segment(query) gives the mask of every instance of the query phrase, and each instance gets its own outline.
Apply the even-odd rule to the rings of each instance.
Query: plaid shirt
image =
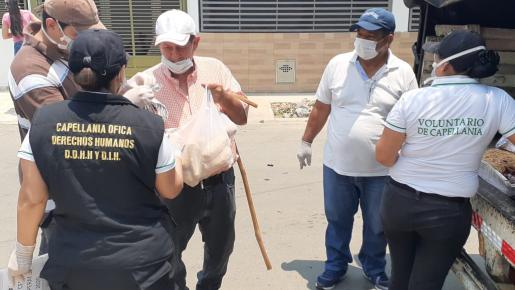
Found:
[[[144,71],[142,74],[147,75],[152,74],[157,84],[161,87],[155,94],[156,99],[162,103],[167,109],[168,113],[168,117],[165,123],[165,129],[178,128],[187,121],[201,108],[205,95],[206,89],[201,85],[214,84],[220,84],[224,88],[237,93],[241,93],[241,87],[230,71],[229,68],[220,61],[214,58],[194,56],[193,60],[195,65],[195,70],[187,77],[188,89],[187,95],[180,89],[178,80],[172,77],[170,72],[166,66],[160,63],[155,66]],[[237,158],[235,141],[233,138],[232,143],[233,153]],[[248,105],[242,102],[243,109],[248,113]]]
[[[201,84],[218,84],[222,85],[224,89],[228,89],[234,92],[241,92],[241,87],[229,70],[222,62],[214,58],[202,57],[194,57],[195,70],[188,76],[188,94],[186,94],[179,88],[179,81],[171,76],[171,74],[165,65],[159,64],[143,72],[145,74],[152,73],[156,81],[160,86],[160,90],[154,94],[157,100],[164,104],[168,111],[168,118],[165,122],[165,129],[181,127],[193,114],[199,110],[205,97],[205,89]],[[242,103],[246,111],[248,106]]]

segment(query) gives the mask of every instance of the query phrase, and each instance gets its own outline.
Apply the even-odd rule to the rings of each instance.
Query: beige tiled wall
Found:
[[[354,33],[209,33],[201,33],[201,41],[196,54],[202,56],[211,56],[222,60],[231,70],[246,92],[277,92],[288,93],[311,92],[315,91],[325,66],[330,59],[337,54],[353,50]],[[276,84],[275,77],[275,60],[292,59],[296,60],[296,82],[292,84]],[[416,33],[396,33],[392,49],[397,56],[412,64],[413,58],[411,51],[411,45],[416,39]]]

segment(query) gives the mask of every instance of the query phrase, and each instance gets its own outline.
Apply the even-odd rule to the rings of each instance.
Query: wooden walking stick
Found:
[[[242,178],[250,212],[254,229],[255,235],[257,241],[267,269],[267,270],[271,270],[272,266],[267,253],[262,239],[261,232],[257,218],[255,209],[250,188],[246,171],[242,161],[241,156],[238,151],[239,158],[237,162]]]

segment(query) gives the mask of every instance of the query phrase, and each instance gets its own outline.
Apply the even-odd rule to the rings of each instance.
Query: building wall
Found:
[[[200,33],[201,39],[197,55],[214,57],[223,61],[231,70],[242,86],[243,90],[248,93],[268,93],[272,92],[285,93],[315,92],[325,66],[331,58],[340,53],[352,51],[355,33]],[[410,64],[414,63],[411,47],[416,40],[416,33],[404,32],[397,32],[392,47],[392,51],[396,55]],[[294,84],[276,84],[276,60],[296,60],[296,79]]]

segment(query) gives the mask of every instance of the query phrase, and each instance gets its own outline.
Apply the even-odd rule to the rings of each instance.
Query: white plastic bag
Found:
[[[231,140],[228,134],[228,130],[235,133],[235,129],[227,125],[229,119],[220,112],[214,102],[210,91],[206,88],[206,97],[200,110],[193,115],[190,120],[174,132],[169,135],[171,142],[179,148],[183,148],[181,157],[184,183],[192,187],[198,185],[202,180],[219,173],[227,170],[234,164],[234,158],[231,147]]]
[[[18,279],[14,281],[14,285],[11,289],[9,286],[9,277],[7,269],[0,269],[0,290],[14,290],[12,289],[21,290],[50,290],[50,288],[47,281],[39,277],[40,273],[48,259],[48,255],[42,255],[34,259],[32,265],[32,273],[28,275],[24,276],[24,279]]]
[[[503,137],[501,138],[500,138],[495,147],[499,149],[502,149],[510,152],[515,153],[515,145],[510,142],[511,141],[504,137]]]

